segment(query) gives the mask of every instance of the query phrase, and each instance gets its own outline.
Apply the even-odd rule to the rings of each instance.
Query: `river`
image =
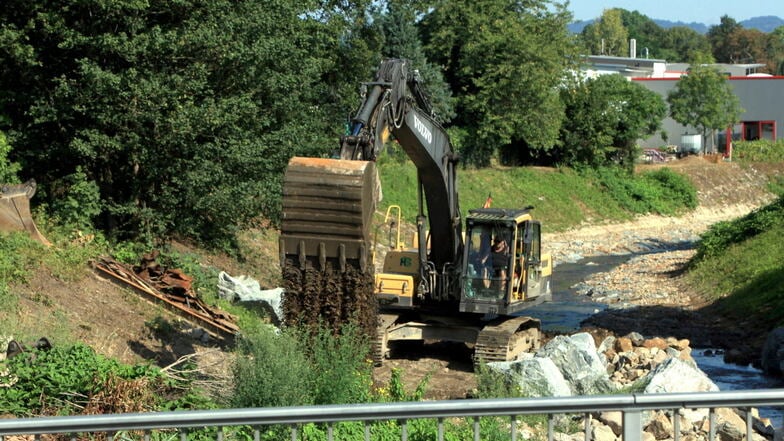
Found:
[[[555,267],[553,278],[553,301],[526,310],[525,314],[540,319],[544,330],[559,333],[567,333],[577,331],[581,326],[581,322],[591,315],[606,309],[608,305],[591,301],[589,297],[578,295],[575,287],[590,275],[607,272],[630,259],[631,255],[604,255],[585,258],[575,263],[562,263]],[[725,363],[721,351],[704,348],[693,348],[692,356],[701,370],[723,391],[736,390],[748,390],[784,387],[784,379],[766,376],[760,370],[750,366],[743,366]],[[784,411],[780,408],[761,408],[760,412],[761,416],[770,418],[776,423],[784,423]]]

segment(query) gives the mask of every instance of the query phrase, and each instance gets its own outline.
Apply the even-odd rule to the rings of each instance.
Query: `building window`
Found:
[[[742,127],[742,139],[750,141],[762,139],[766,139],[772,141],[776,141],[776,132],[775,121],[745,121],[741,123]]]
[[[751,141],[763,139],[772,141],[776,140],[776,121],[743,121],[728,128],[725,133],[720,133],[718,141],[719,148],[719,152],[726,155],[729,150],[732,141],[744,140]]]

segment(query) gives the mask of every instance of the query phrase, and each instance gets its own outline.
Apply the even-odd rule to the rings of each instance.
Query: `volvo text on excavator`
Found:
[[[374,356],[377,364],[390,355],[393,342],[403,340],[452,341],[473,345],[476,362],[516,360],[523,352],[538,349],[540,322],[520,312],[550,298],[551,256],[541,249],[541,224],[530,216],[532,208],[472,208],[464,219],[459,208],[456,170],[458,158],[444,129],[434,116],[417,72],[412,70],[407,60],[389,59],[382,62],[373,81],[363,85],[362,103],[351,123],[349,134],[341,138],[339,157],[334,159],[293,157],[290,161],[284,179],[280,248],[289,321],[301,321],[310,314],[344,321],[358,315],[366,317],[367,331],[375,333]],[[372,222],[380,190],[374,162],[391,136],[417,168],[418,190],[417,240],[408,250],[395,246],[385,255],[382,271],[374,275]]]

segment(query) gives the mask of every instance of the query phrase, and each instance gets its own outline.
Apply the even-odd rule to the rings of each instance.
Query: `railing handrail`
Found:
[[[463,417],[502,416],[532,414],[563,414],[602,411],[637,411],[659,409],[732,407],[741,408],[784,405],[784,389],[764,389],[747,391],[647,394],[632,394],[531,398],[458,400],[288,407],[228,409],[73,416],[0,419],[0,436],[51,433],[102,432],[203,427],[211,426],[224,427],[244,425],[259,426],[282,424],[329,423],[349,421],[371,421]]]

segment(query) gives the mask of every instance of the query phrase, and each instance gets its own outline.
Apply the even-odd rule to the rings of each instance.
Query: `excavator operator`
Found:
[[[509,263],[509,250],[507,241],[500,232],[494,239],[492,249],[492,262],[494,277],[500,278],[501,290],[505,290],[506,286],[506,276]]]

